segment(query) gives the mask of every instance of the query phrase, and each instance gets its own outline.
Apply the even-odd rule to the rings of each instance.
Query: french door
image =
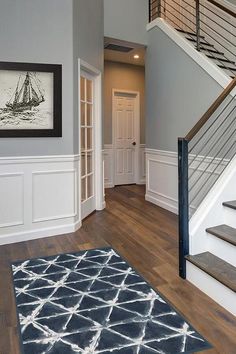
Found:
[[[81,215],[82,219],[83,219],[95,210],[96,206],[95,195],[95,168],[94,157],[95,153],[94,138],[95,121],[94,116],[94,77],[83,71],[82,70],[80,78],[80,140],[81,162]]]

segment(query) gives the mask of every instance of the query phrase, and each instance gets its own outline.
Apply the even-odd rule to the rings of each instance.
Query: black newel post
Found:
[[[179,274],[182,278],[186,279],[186,263],[185,256],[189,254],[189,217],[188,194],[188,141],[183,138],[179,138],[178,141],[178,188],[179,210]]]

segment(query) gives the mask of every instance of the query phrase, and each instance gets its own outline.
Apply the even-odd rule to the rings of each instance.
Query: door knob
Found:
[[[133,142],[132,145],[135,146],[136,144],[136,142]]]

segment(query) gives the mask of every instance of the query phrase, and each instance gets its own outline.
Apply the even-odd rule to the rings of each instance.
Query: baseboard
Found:
[[[114,184],[112,182],[108,182],[106,183],[105,181],[104,187],[105,185],[105,189],[110,188],[114,188]]]
[[[178,214],[178,208],[173,204],[175,204],[174,200],[173,202],[170,201],[168,197],[165,197],[161,196],[160,194],[158,198],[158,195],[154,196],[147,193],[145,195],[145,200],[150,202],[173,213]],[[163,200],[164,197],[166,200]]]
[[[81,221],[78,221],[72,224],[64,225],[52,227],[43,228],[36,230],[32,230],[28,231],[26,230],[21,232],[17,232],[0,237],[0,245],[15,243],[37,239],[59,235],[63,235],[69,233],[77,231],[81,226],[82,225]]]

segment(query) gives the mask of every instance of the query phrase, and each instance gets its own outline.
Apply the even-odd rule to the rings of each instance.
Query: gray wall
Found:
[[[113,38],[120,39],[132,42],[143,44],[147,44],[147,39],[146,26],[148,22],[148,0],[104,0],[104,32],[106,36]]]
[[[63,138],[0,138],[0,156],[19,156],[73,154],[78,152],[78,127],[77,123],[78,115],[78,56],[102,71],[103,61],[103,0],[98,0],[8,0],[0,0],[0,35],[1,61],[12,61],[41,63],[62,64],[63,95],[62,102]]]
[[[211,103],[215,100],[222,90],[219,84],[214,80],[179,47],[166,35],[159,28],[153,28],[148,34],[148,46],[146,56],[146,144],[148,148],[171,151],[177,151],[177,138],[185,135],[201,117],[204,112],[208,109]]]
[[[135,91],[140,91],[140,142],[145,144],[145,71],[144,67],[140,66],[106,61],[104,68],[104,135],[104,144],[112,144],[112,89],[117,89]]]
[[[74,149],[75,153],[78,153],[79,144],[78,133],[78,58],[79,58],[91,65],[103,73],[104,59],[104,13],[103,0],[73,0],[73,26],[74,40],[73,44],[74,60],[74,111],[75,118],[74,123]]]
[[[63,138],[4,138],[0,138],[0,156],[20,156],[64,154],[73,154],[73,88],[72,84],[73,78],[73,39],[72,26],[73,22],[72,13],[72,0],[1,0],[0,5],[0,37],[1,61],[12,61],[42,63],[63,64],[63,98],[62,103],[63,111]]]

